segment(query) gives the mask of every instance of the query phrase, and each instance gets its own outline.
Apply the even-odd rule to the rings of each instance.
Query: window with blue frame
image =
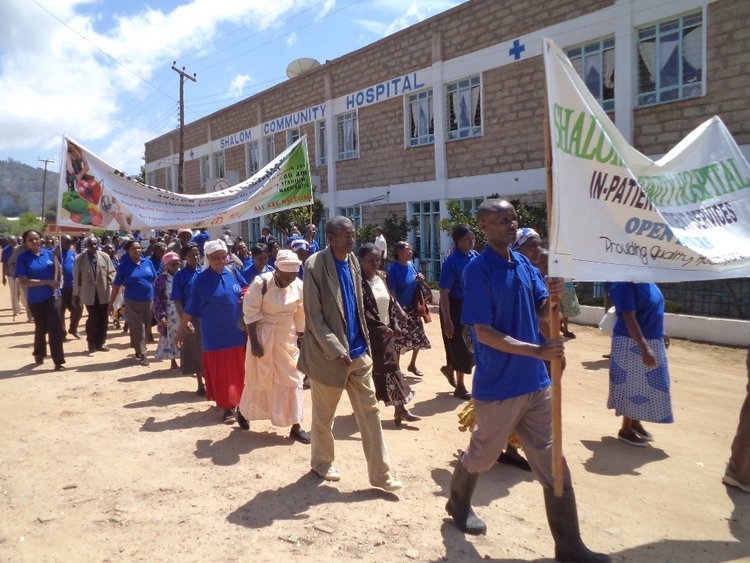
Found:
[[[481,136],[482,132],[481,90],[481,79],[479,75],[469,78],[446,84],[447,130],[449,140]]]
[[[697,97],[703,94],[703,62],[704,58],[703,21],[702,13],[697,13],[661,22],[638,29],[638,91],[637,106],[644,106],[666,102]]]
[[[567,55],[572,64],[587,86],[589,90],[605,111],[610,112],[614,111],[614,91],[615,85],[614,50],[615,42],[614,38],[604,38],[576,47],[567,50]]]
[[[361,209],[358,205],[353,207],[343,207],[339,208],[339,214],[350,219],[354,225],[355,229],[359,229],[362,225],[361,224]]]

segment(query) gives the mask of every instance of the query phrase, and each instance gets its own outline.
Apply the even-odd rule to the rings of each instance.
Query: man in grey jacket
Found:
[[[105,352],[110,350],[106,345],[108,321],[108,308],[112,285],[116,273],[113,265],[109,257],[105,252],[98,250],[98,239],[93,235],[86,238],[85,243],[85,251],[77,256],[74,263],[73,276],[73,303],[78,307],[85,304],[89,315],[86,324],[86,335],[89,352],[100,351]]]
[[[384,441],[371,374],[372,361],[368,353],[369,343],[362,298],[362,280],[358,261],[352,253],[355,241],[355,228],[347,217],[335,217],[326,223],[327,248],[311,256],[306,262],[303,283],[303,300],[306,325],[297,368],[307,375],[312,383],[312,433],[311,466],[313,471],[327,481],[339,481],[341,476],[334,466],[334,440],[332,431],[335,412],[343,390],[347,391],[362,438],[363,449],[367,460],[369,481],[373,486],[394,492],[404,485],[391,475],[389,455]]]

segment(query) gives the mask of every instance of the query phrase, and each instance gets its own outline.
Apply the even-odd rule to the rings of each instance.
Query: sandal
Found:
[[[454,372],[450,367],[446,365],[440,368],[441,373],[445,376],[449,384],[454,388],[456,388],[456,382]]]
[[[416,366],[408,366],[407,371],[411,373],[415,376],[420,378],[424,378],[424,374],[420,371],[418,370]]]

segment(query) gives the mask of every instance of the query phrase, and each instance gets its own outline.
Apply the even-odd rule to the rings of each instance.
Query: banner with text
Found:
[[[703,123],[658,161],[653,161],[630,146],[591,94],[563,52],[550,40],[546,38],[544,52],[552,162],[553,193],[550,232],[550,274],[583,281],[684,281],[742,277],[750,275],[750,189],[750,167],[721,119],[715,116]]]
[[[306,136],[299,139],[252,177],[240,183],[220,191],[198,194],[180,194],[146,185],[114,168],[70,139],[63,137],[63,163],[58,200],[57,221],[60,226],[89,227],[116,230],[150,228],[209,227],[229,224],[279,211],[312,204],[313,200]]]

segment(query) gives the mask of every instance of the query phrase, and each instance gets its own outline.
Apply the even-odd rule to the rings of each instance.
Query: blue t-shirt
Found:
[[[24,276],[29,279],[46,280],[55,280],[55,259],[51,250],[42,248],[38,256],[34,254],[31,250],[27,250],[19,254],[17,260],[15,273],[17,278]],[[42,286],[27,287],[27,297],[29,303],[40,303],[46,301],[54,296],[55,292],[50,286],[46,285]]]
[[[205,242],[210,239],[210,233],[206,231],[207,232],[200,232],[196,234],[192,237],[190,242],[192,242],[198,245],[199,249],[200,256],[203,257],[204,255],[204,248]]]
[[[246,340],[245,334],[237,326],[238,321],[242,316],[242,308],[240,300],[242,290],[247,284],[240,274],[235,275],[226,268],[218,275],[212,268],[208,268],[195,277],[187,303],[184,309],[187,314],[200,320],[202,347],[204,352],[222,350],[245,346]]]
[[[7,267],[9,260],[14,249],[15,248],[10,245],[10,243],[3,248],[1,258],[2,263]]]
[[[462,277],[462,273],[465,267],[479,255],[476,251],[472,250],[467,254],[456,248],[448,256],[442,264],[439,285],[440,289],[450,289],[449,295],[454,298],[460,299],[464,299],[464,290]]]
[[[350,268],[348,260],[340,261],[333,256],[336,267],[341,290],[347,330],[347,339],[349,347],[349,357],[353,360],[363,355],[367,352],[367,345],[362,331],[357,313],[356,295]]]
[[[183,308],[184,309],[189,297],[195,279],[202,270],[200,263],[195,269],[186,266],[180,270],[174,275],[170,299],[174,301],[179,301]]]
[[[417,273],[411,260],[405,266],[397,262],[393,262],[388,269],[388,282],[389,286],[394,292],[398,303],[402,306],[413,306],[415,301],[417,288]]]
[[[622,316],[623,311],[635,311],[637,320],[644,338],[649,339],[662,338],[664,333],[663,321],[664,315],[664,299],[658,287],[653,283],[639,283],[617,282],[610,285],[609,296],[615,307],[617,316],[613,330],[613,335],[624,336],[630,336]]]
[[[513,251],[511,263],[487,245],[481,254],[469,263],[463,271],[463,280],[465,295],[461,320],[467,325],[485,324],[522,342],[542,344],[537,311],[549,295],[539,272],[525,256]],[[476,367],[473,378],[472,396],[479,400],[489,401],[506,399],[524,395],[547,387],[551,383],[543,361],[529,356],[505,353],[480,343],[473,332]]]
[[[156,273],[157,277],[162,273],[163,269],[163,263],[161,259],[157,259],[155,255],[152,254],[152,255],[147,258],[152,262],[152,265]]]
[[[250,262],[244,266],[240,272],[249,285],[256,275],[274,271],[274,268],[266,264],[262,272],[258,272],[254,265],[254,263],[251,259]]]
[[[63,288],[68,288],[73,286],[73,272],[76,253],[71,247],[68,251],[62,253],[62,262],[63,284]]]
[[[321,250],[318,242],[317,239],[313,239],[311,243],[310,244],[310,255],[311,255]]]
[[[154,294],[153,284],[157,276],[152,264],[151,260],[141,258],[139,264],[135,264],[126,253],[123,257],[118,267],[113,286],[124,286],[124,297],[129,300],[136,301],[152,301]]]

